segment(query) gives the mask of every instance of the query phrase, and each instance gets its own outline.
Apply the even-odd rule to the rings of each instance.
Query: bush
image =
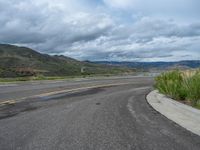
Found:
[[[192,76],[185,81],[184,86],[187,92],[187,99],[191,100],[192,104],[192,105],[196,105],[200,99],[200,73],[196,73],[196,74]]]
[[[166,94],[171,97],[176,99],[183,100],[186,98],[186,94],[185,90],[182,86],[183,81],[183,77],[182,77],[180,72],[178,71],[174,71],[170,72],[164,73],[157,77],[156,80],[156,88],[162,93]]]
[[[190,73],[190,75],[187,75],[186,73],[176,70],[177,71],[172,71],[164,73],[159,76],[155,79],[156,81],[155,86],[160,92],[169,96],[177,100],[190,100],[191,104],[194,106],[195,106],[199,103],[200,99],[200,72],[198,71],[197,71],[194,73]]]

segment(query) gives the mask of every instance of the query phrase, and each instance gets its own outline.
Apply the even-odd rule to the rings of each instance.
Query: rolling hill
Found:
[[[4,44],[0,44],[0,77],[16,77],[35,76],[39,75],[50,76],[77,76],[82,75],[105,74],[115,74],[128,72],[132,72],[134,70],[123,67],[119,67],[100,64],[97,64],[89,62],[84,62],[80,61],[64,56],[51,56],[46,54],[42,54],[33,50],[29,48],[24,47],[20,47],[12,45]]]

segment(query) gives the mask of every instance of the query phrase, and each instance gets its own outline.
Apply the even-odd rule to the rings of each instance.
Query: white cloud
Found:
[[[0,0],[0,43],[6,43],[17,44],[27,46],[46,53],[53,54],[64,54],[82,60],[109,60],[132,61],[178,60],[183,59],[199,59],[200,51],[200,23],[197,18],[189,23],[187,19],[182,22],[178,21],[175,19],[171,20],[157,15],[143,15],[151,9],[159,12],[163,12],[158,10],[164,6],[164,1],[162,5],[160,0],[153,0],[149,1],[139,0],[104,0],[106,6],[98,3],[90,5],[91,0],[34,0],[36,1],[28,0],[9,0],[11,1]],[[190,9],[196,0],[190,0],[190,6],[188,0],[179,7],[186,7],[186,3]],[[132,12],[133,8],[138,14],[142,11],[142,14],[132,20],[133,13]],[[178,8],[177,4],[169,0],[167,6],[173,4],[175,8]],[[154,6],[154,3],[148,5],[146,4],[152,2],[157,2],[158,6]],[[123,14],[126,9],[130,12]],[[188,13],[188,15],[195,18],[192,14]]]
[[[124,8],[129,8],[134,5],[134,2],[139,0],[103,0],[106,5],[117,8],[121,8],[126,9]]]

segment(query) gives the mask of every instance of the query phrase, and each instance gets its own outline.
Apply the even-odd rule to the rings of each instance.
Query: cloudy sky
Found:
[[[200,0],[0,0],[0,43],[6,43],[27,46],[43,53],[54,54],[60,54],[72,57],[81,60],[88,60],[97,61],[101,60],[116,61],[171,61],[200,59]]]

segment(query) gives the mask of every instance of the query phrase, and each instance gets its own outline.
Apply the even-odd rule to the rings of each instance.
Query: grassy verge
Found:
[[[200,70],[190,71],[184,71],[186,72],[175,70],[177,71],[172,71],[164,73],[157,77],[156,76],[155,82],[156,80],[155,86],[159,91],[160,92],[176,100],[181,101],[192,106],[200,109]]]
[[[68,80],[78,78],[87,78],[91,77],[89,78],[96,77],[106,77],[120,75],[118,74],[99,74],[97,75],[88,75],[72,76],[52,76],[54,77],[45,76],[41,75],[32,77],[24,77],[8,78],[0,78],[0,83],[9,83],[16,82],[31,81],[47,80]]]
[[[48,77],[40,76],[38,77],[23,77],[9,78],[0,78],[0,84],[1,82],[4,83],[9,82],[13,82],[28,81],[43,80],[55,80],[64,79],[64,77]]]

